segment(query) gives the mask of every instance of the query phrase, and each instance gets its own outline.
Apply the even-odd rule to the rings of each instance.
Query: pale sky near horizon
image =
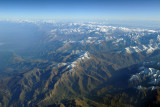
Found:
[[[99,19],[120,20],[139,20],[160,21],[160,0],[0,0],[0,18],[8,18],[12,19],[16,18],[27,19],[27,18],[32,19],[49,19],[53,18],[62,19],[69,18],[86,19],[84,18],[93,19]]]

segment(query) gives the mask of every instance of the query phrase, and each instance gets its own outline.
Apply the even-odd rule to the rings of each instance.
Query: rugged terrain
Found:
[[[2,26],[0,32],[0,57],[0,106],[5,107],[23,107],[40,106],[38,107],[47,106],[49,107],[54,106],[68,106],[72,107],[77,106],[97,106],[101,107],[112,106],[128,107],[141,106],[160,106],[160,90],[159,92],[160,81],[160,28],[148,27],[143,27],[139,28],[134,26],[130,27],[126,27],[118,25],[110,25],[103,23],[88,22],[86,23],[74,23],[69,22],[65,23],[47,22],[30,22],[26,21],[10,22],[1,21],[0,24]],[[3,26],[7,24],[11,26]],[[8,33],[9,30],[12,33]]]

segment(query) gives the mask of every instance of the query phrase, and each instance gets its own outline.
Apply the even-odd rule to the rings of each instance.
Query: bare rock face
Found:
[[[0,42],[0,107],[41,107],[51,106],[70,107],[86,107],[95,106],[99,107],[112,106],[120,106],[124,107],[129,106],[140,106],[144,104],[149,105],[157,98],[156,102],[159,101],[159,82],[160,68],[159,59],[160,47],[159,38],[160,32],[157,30],[144,28],[144,29],[122,27],[110,26],[98,23],[94,24],[88,23],[79,23],[51,24],[37,23],[39,24],[25,22],[16,24],[21,30],[13,33],[17,38],[20,37],[22,41],[16,42],[20,39],[13,40],[3,38],[0,40],[8,40],[8,42],[4,41]],[[35,29],[35,33],[32,29],[27,29],[27,32],[16,33],[22,31],[22,25],[25,30],[25,25]],[[26,39],[27,42],[23,41]]]

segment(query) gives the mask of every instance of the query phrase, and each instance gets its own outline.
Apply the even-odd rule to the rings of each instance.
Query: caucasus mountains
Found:
[[[49,107],[54,106],[79,107],[100,106],[98,107],[107,106],[133,107],[141,106],[159,106],[160,96],[159,85],[160,87],[160,27],[142,26],[144,27],[117,25],[111,25],[103,23],[92,22],[82,23],[75,23],[68,22],[64,23],[58,22],[35,22],[23,21],[17,22],[1,21],[0,38],[0,107],[38,107],[47,106]]]

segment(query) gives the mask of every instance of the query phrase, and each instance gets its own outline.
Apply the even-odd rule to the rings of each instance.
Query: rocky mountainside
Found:
[[[77,107],[82,106],[105,106],[121,106],[125,107],[130,106],[158,106],[160,95],[159,89],[160,73],[159,55],[160,51],[160,30],[155,29],[127,27],[113,26],[102,23],[58,23],[36,22],[15,22],[11,24],[11,28],[15,26],[16,23],[19,28],[20,26],[21,35],[16,32],[11,33],[16,35],[28,41],[32,40],[32,42],[16,42],[8,38],[11,34],[6,37],[1,37],[2,43],[0,40],[0,106],[5,107],[41,107],[46,106],[50,107],[55,106]],[[32,29],[26,29],[31,33],[24,35],[22,29],[29,28],[27,27],[36,29],[33,33]],[[10,22],[2,22],[6,24]],[[21,37],[23,34],[25,38]]]

